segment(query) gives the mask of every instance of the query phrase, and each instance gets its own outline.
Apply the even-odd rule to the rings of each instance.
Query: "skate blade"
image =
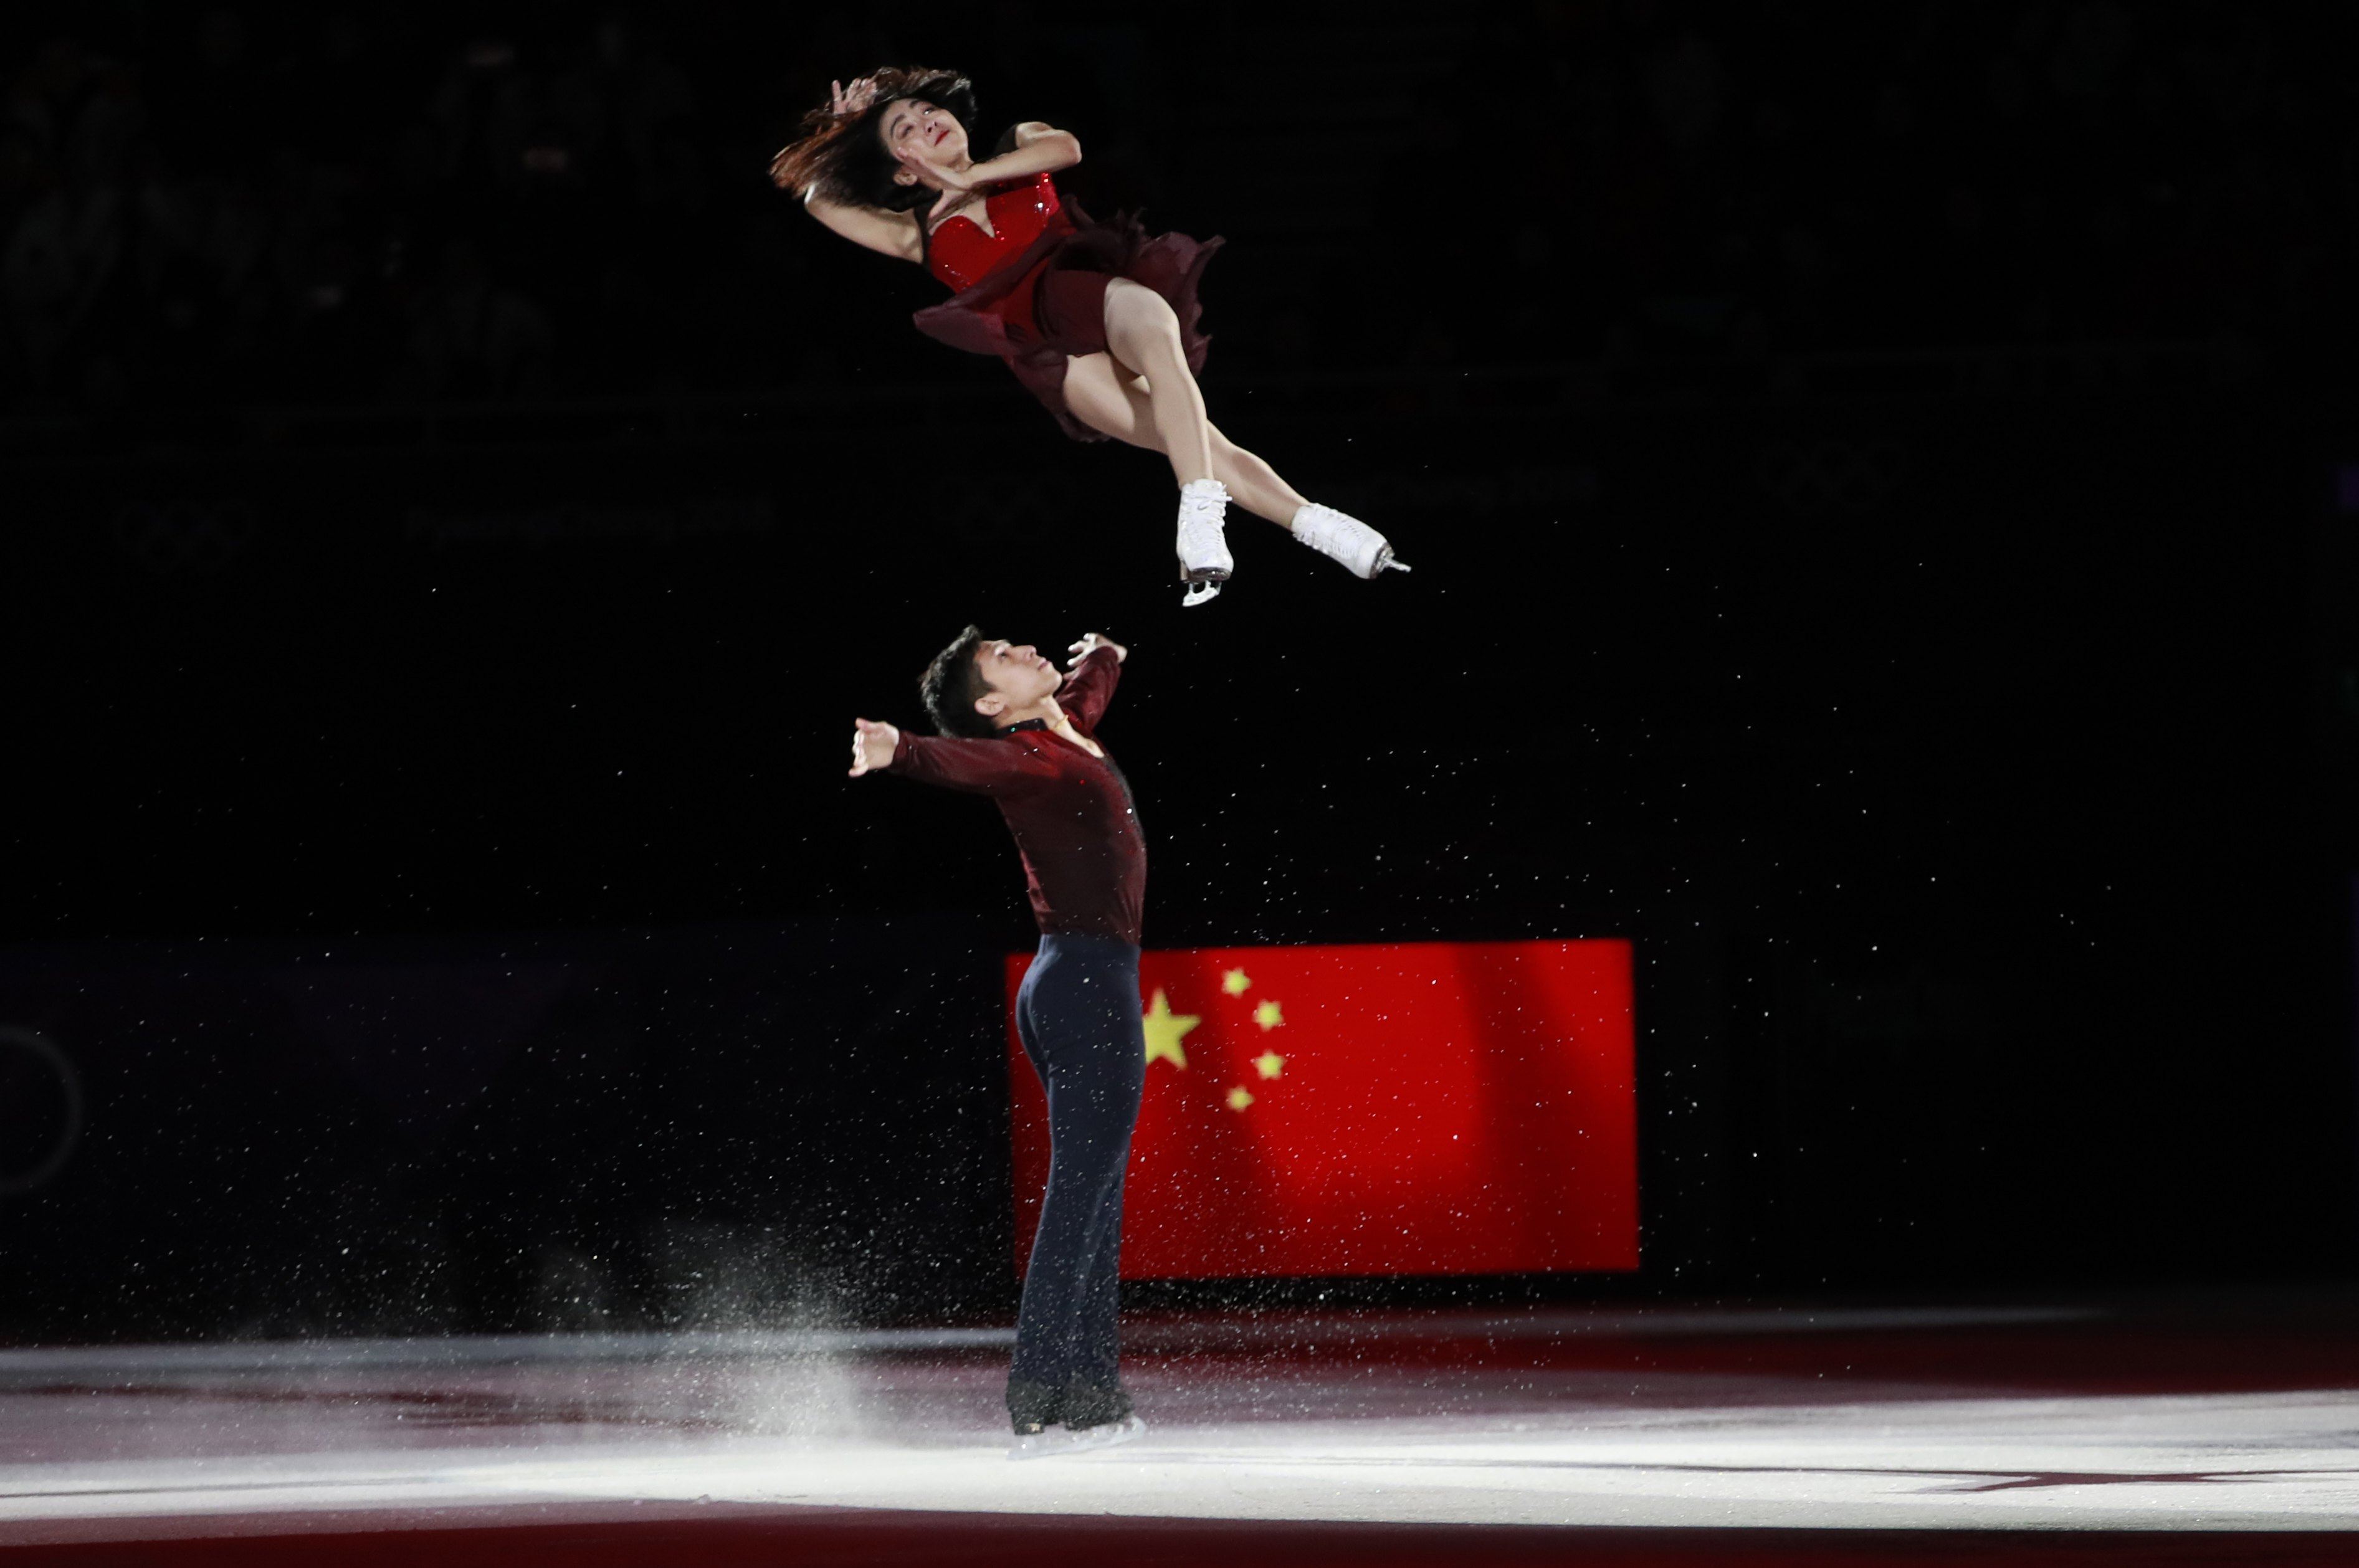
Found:
[[[1219,597],[1223,585],[1218,581],[1206,579],[1190,583],[1183,599],[1183,608],[1194,608]]]
[[[1009,1460],[1023,1460],[1057,1456],[1093,1451],[1125,1444],[1144,1434],[1146,1428],[1143,1420],[1134,1413],[1122,1420],[1076,1431],[1070,1429],[1053,1429],[1018,1439],[1007,1451]]]

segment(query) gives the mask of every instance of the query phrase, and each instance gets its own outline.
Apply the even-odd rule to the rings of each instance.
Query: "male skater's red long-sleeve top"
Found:
[[[887,771],[911,778],[993,797],[1011,829],[1025,865],[1029,900],[1043,933],[1106,936],[1139,944],[1146,870],[1146,846],[1126,781],[1110,756],[1095,757],[1034,720],[984,740],[902,735]],[[1092,649],[1069,673],[1056,696],[1075,730],[1091,738],[1119,678],[1119,660],[1109,648]]]

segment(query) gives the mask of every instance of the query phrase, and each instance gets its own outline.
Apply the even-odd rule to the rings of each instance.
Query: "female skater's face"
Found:
[[[967,153],[967,137],[963,126],[949,110],[921,99],[904,99],[892,103],[879,125],[879,134],[888,152],[904,165],[895,177],[900,184],[916,184],[919,176],[909,167],[910,161],[957,168]]]
[[[1001,640],[981,643],[974,656],[981,673],[993,696],[978,699],[978,708],[991,717],[1005,711],[1027,708],[1057,692],[1063,679],[1052,662],[1031,644],[1016,645]]]

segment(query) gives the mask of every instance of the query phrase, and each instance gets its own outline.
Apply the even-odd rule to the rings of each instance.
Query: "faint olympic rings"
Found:
[[[0,1051],[12,1055],[27,1056],[57,1076],[62,1105],[56,1135],[43,1157],[20,1170],[0,1170],[0,1196],[32,1191],[49,1182],[65,1163],[77,1145],[83,1127],[83,1098],[79,1077],[64,1053],[44,1037],[28,1029],[0,1024]]]
[[[158,575],[188,569],[205,570],[218,568],[253,548],[260,530],[255,509],[243,500],[211,503],[180,499],[163,502],[129,502],[118,509],[113,523],[117,551]]]
[[[1795,511],[1808,514],[1866,512],[1884,503],[1902,486],[1909,465],[1909,451],[1898,442],[1858,442],[1832,438],[1801,443],[1775,443],[1763,449],[1757,464],[1762,484]]]

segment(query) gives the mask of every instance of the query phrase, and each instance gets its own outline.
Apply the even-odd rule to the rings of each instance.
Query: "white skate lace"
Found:
[[[1214,479],[1190,481],[1181,487],[1177,535],[1177,551],[1184,576],[1225,578],[1234,567],[1223,535],[1225,507],[1230,498],[1223,485]]]
[[[1407,565],[1393,558],[1391,547],[1383,535],[1365,524],[1334,509],[1316,503],[1303,505],[1293,518],[1292,532],[1299,542],[1341,563],[1359,578],[1373,579],[1386,569],[1410,570]]]

